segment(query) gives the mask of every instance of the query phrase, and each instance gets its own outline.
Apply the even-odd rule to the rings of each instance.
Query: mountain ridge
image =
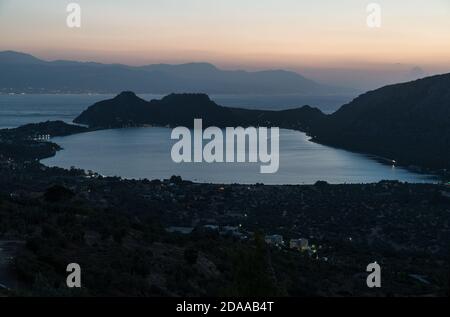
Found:
[[[83,62],[63,60],[47,61],[35,57],[29,54],[11,51],[2,51],[0,55],[0,91],[37,93],[42,92],[87,92],[110,93],[125,90],[130,90],[140,93],[149,93],[166,94],[174,92],[179,93],[187,91],[215,94],[261,94],[265,95],[276,94],[330,94],[355,92],[351,89],[328,86],[318,83],[295,72],[280,70],[269,70],[252,72],[241,70],[222,70],[209,63],[188,63],[176,65],[164,64],[159,64],[139,66],[132,66],[120,64],[105,64],[93,62]]]
[[[379,155],[400,162],[405,165],[418,165],[435,169],[446,169],[450,167],[450,73],[423,78],[409,82],[386,86],[361,95],[329,116],[312,130],[312,136],[314,141],[351,150]]]
[[[220,127],[239,126],[279,125],[286,128],[299,129],[308,129],[315,120],[320,120],[324,114],[318,109],[307,106],[294,109],[276,111],[247,109],[224,107],[211,100],[208,95],[199,93],[170,94],[158,100],[145,101],[129,91],[124,91],[113,98],[95,103],[74,119],[74,123],[86,125],[92,128],[118,128],[130,126],[150,125],[163,126],[181,126],[192,127],[194,119],[201,118],[204,126],[216,126]]]

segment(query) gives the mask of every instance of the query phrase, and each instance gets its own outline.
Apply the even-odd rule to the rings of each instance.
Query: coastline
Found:
[[[434,170],[421,168],[417,169],[410,166],[397,164],[396,167],[403,169],[412,173],[418,174],[431,177],[432,179],[427,180],[426,183],[435,184],[440,184],[445,183],[445,181],[449,176]],[[308,138],[308,142],[310,142],[326,146],[332,148],[346,151],[347,152],[362,155],[367,158],[382,164],[386,166],[392,166],[391,160],[373,154],[349,150],[341,147],[328,145],[328,144],[319,142],[311,137],[307,132],[297,129],[285,129],[287,130],[304,133]],[[113,128],[87,128],[87,130],[82,132],[64,135],[66,136],[83,133],[87,133],[97,131],[113,130],[117,130],[131,128],[171,128],[166,126],[152,125],[143,124],[141,125],[136,125],[123,127]],[[56,152],[48,156],[41,158],[40,161],[56,156]],[[59,148],[57,151],[65,150],[56,143]],[[366,183],[359,183],[362,184],[371,184],[372,182]],[[321,181],[318,178],[317,181]],[[128,177],[123,177],[126,179]],[[170,175],[167,175],[168,178]]]
[[[46,166],[37,161],[2,161],[0,156],[0,205],[9,207],[0,211],[0,215],[7,221],[0,239],[26,241],[26,251],[12,254],[21,288],[5,291],[7,296],[16,296],[25,290],[29,295],[41,296],[49,293],[48,284],[66,280],[57,272],[64,272],[57,264],[75,256],[94,273],[85,277],[85,296],[117,296],[124,295],[113,286],[98,288],[108,282],[97,280],[106,264],[115,263],[114,275],[119,276],[129,267],[134,277],[128,285],[126,296],[192,296],[221,295],[235,284],[246,283],[247,276],[229,280],[235,267],[248,268],[236,259],[244,257],[252,263],[265,263],[267,255],[271,264],[276,266],[276,279],[284,282],[272,285],[275,294],[286,296],[338,296],[345,293],[354,296],[421,296],[425,295],[442,296],[447,290],[445,282],[448,245],[448,220],[449,188],[436,184],[414,184],[390,181],[367,184],[329,184],[322,181],[312,185],[285,185],[196,183],[174,176],[164,180],[130,179],[104,176],[78,169],[66,169]],[[360,287],[361,281],[359,274],[372,259],[390,264],[385,273],[386,279],[395,282],[374,293]],[[180,289],[173,280],[173,274],[162,269],[140,271],[136,276],[136,256],[145,263],[145,267],[168,268],[181,272],[189,268],[183,279],[195,285]],[[300,251],[289,247],[289,240],[300,238],[309,240],[308,250]],[[34,275],[42,266],[47,268],[46,279],[42,287],[33,286]],[[263,240],[274,235],[282,236],[286,244],[280,248]],[[28,213],[36,216],[23,232],[17,219],[27,218]],[[50,290],[61,296],[70,296],[63,287],[57,286]],[[53,249],[51,260],[41,255],[50,245]],[[198,255],[195,263],[186,255],[193,252]],[[254,254],[262,244],[265,256]],[[422,276],[427,283],[417,282],[416,275]],[[206,274],[208,288],[201,286]],[[258,279],[267,276],[265,272],[258,272]],[[232,291],[231,296],[246,296]],[[73,219],[67,223],[57,219]],[[293,268],[285,263],[297,263]],[[36,238],[35,232],[44,232]]]

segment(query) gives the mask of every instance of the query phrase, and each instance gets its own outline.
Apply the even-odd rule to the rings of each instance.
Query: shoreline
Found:
[[[37,296],[47,294],[49,285],[57,285],[50,289],[57,294],[66,294],[57,284],[66,279],[59,264],[75,256],[95,274],[85,275],[86,295],[113,296],[119,294],[113,286],[98,288],[104,266],[114,262],[114,274],[135,274],[141,263],[132,262],[136,258],[143,259],[145,267],[172,268],[171,270],[141,271],[138,276],[126,289],[127,295],[142,296],[143,286],[146,296],[201,295],[222,294],[223,285],[230,286],[235,281],[228,278],[244,253],[250,263],[263,263],[263,267],[277,266],[275,273],[282,284],[276,284],[283,296],[321,296],[325,294],[336,296],[344,292],[358,296],[384,296],[395,293],[400,296],[443,295],[447,290],[444,280],[447,272],[441,263],[448,263],[448,207],[450,203],[450,189],[442,185],[388,181],[366,184],[330,184],[321,182],[311,185],[287,185],[195,183],[173,176],[162,181],[143,179],[138,180],[109,177],[79,169],[50,168],[37,161],[3,161],[0,155],[0,203],[9,207],[0,210],[0,215],[6,222],[0,239],[26,241],[26,251],[16,253],[13,268],[19,272],[20,287],[6,292],[9,297],[24,292]],[[360,288],[361,281],[358,274],[366,268],[369,258],[386,264],[385,277],[397,283],[385,287],[375,294]],[[212,287],[190,287],[187,294],[173,279],[173,270],[185,272],[178,267],[196,268],[187,272],[183,279],[198,284],[206,278]],[[32,287],[42,267],[48,268],[46,276],[52,282]],[[289,242],[297,239],[308,239],[308,250],[291,249]],[[271,260],[266,264],[265,257],[248,258],[260,244]],[[270,237],[281,236],[287,243],[281,248],[271,243]],[[42,256],[50,245],[55,251],[51,259]],[[422,276],[431,284],[419,282],[409,275]],[[193,251],[198,257],[198,263],[188,262]],[[31,214],[34,220],[23,225],[23,220]],[[268,276],[263,271],[258,276]]]
[[[402,183],[415,184],[433,184],[437,185],[445,183],[445,178],[444,176],[430,170],[415,170],[408,166],[400,165],[395,165],[398,167],[409,172],[414,174],[426,176],[428,179],[421,182],[405,182],[397,180],[387,180],[390,181],[397,181]],[[337,149],[364,156],[370,160],[380,163],[386,166],[391,166],[387,162],[389,159],[368,153],[353,151],[338,147],[320,143],[315,141],[308,133],[297,129],[286,129],[284,130],[299,132],[305,134],[308,138],[308,142],[325,146],[330,148]],[[154,125],[141,125],[113,128],[87,128],[87,131],[71,134],[58,137],[63,137],[77,134],[95,132],[95,131],[116,130],[135,128],[158,128],[169,129],[171,127]],[[259,183],[232,182],[228,183],[216,183],[191,181],[198,184],[207,184],[230,185],[235,184],[250,185],[254,185]],[[294,184],[267,184],[270,186],[299,186],[304,185],[309,186],[324,180],[318,179],[315,182]],[[328,183],[331,185],[343,185],[347,184],[352,185],[367,185],[379,183],[377,182],[357,183],[346,182],[342,183]],[[50,167],[41,162],[43,160],[55,157],[58,152],[64,150],[58,143],[52,142],[58,145],[58,150],[50,156],[40,159],[38,162],[48,167]],[[118,175],[108,175],[108,177],[118,177],[129,180],[153,180],[146,177],[142,178],[131,178]],[[75,166],[77,168],[84,170],[86,169]],[[173,175],[168,175],[165,177],[169,178]]]

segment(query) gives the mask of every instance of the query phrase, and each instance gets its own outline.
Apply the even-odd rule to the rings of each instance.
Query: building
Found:
[[[232,236],[239,232],[239,227],[231,226],[225,226],[221,228],[220,233],[222,235],[230,235]]]
[[[173,233],[177,233],[186,235],[191,234],[194,229],[195,228],[189,227],[168,227],[170,228],[166,228],[166,232]]]
[[[442,191],[440,192],[442,197],[445,198],[450,199],[450,192],[448,191]]]
[[[295,249],[300,251],[304,251],[308,250],[309,246],[309,241],[306,239],[291,239],[290,242],[289,247],[290,245],[290,249]]]
[[[279,235],[266,235],[265,238],[265,242],[270,245],[279,246],[283,246],[284,244],[283,236]]]
[[[49,134],[45,134],[47,135],[37,135],[32,139],[35,141],[49,141],[51,137]]]
[[[232,226],[225,226],[220,230],[219,234],[225,236],[230,236],[241,239],[243,240],[248,238],[245,234],[241,232],[241,226],[236,227]]]
[[[215,225],[204,225],[203,228],[207,230],[214,231],[219,231],[219,226]]]

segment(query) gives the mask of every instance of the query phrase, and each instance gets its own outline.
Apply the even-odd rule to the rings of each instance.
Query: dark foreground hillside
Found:
[[[450,202],[446,187],[435,185],[414,185],[386,182],[369,185],[328,185],[320,182],[314,186],[214,185],[185,182],[176,177],[166,181],[136,181],[106,178],[76,170],[48,169],[37,163],[2,162],[0,166],[0,244],[9,245],[10,262],[0,264],[0,283],[12,288],[6,295],[131,296],[211,296],[222,295],[245,296],[422,296],[426,295],[441,296],[448,294],[450,235]],[[82,289],[73,291],[65,286],[67,263],[80,263],[82,270]],[[374,290],[366,287],[366,266],[375,261],[382,266],[382,288]],[[308,239],[310,245],[302,251],[289,249],[289,240],[298,238]],[[265,237],[275,234],[283,235],[285,246],[276,247],[266,243]]]
[[[329,185],[321,181],[312,186],[287,186],[196,184],[174,177],[164,181],[110,179],[76,169],[66,170],[45,167],[35,160],[53,155],[58,148],[56,144],[38,139],[42,134],[63,135],[88,131],[84,128],[49,122],[0,132],[0,287],[2,295],[135,296],[434,296],[449,296],[450,204],[450,188],[444,185],[385,182],[363,185]],[[66,265],[77,262],[82,267],[82,289],[70,291],[66,286]],[[367,265],[376,261],[382,268],[382,288],[370,290],[366,285]],[[300,249],[291,247],[290,241],[299,239],[309,242]],[[281,116],[276,120],[289,120],[288,116]],[[295,124],[295,118],[287,123]],[[19,148],[10,148],[17,143]]]

